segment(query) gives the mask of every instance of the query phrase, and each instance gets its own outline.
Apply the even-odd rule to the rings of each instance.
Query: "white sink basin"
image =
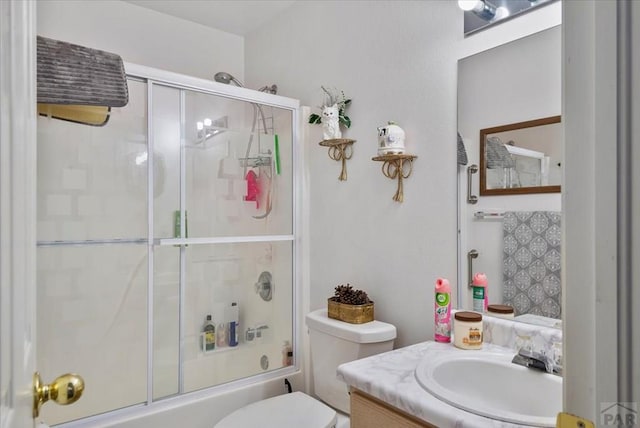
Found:
[[[562,378],[557,376],[511,363],[513,355],[489,352],[461,350],[457,352],[435,353],[426,357],[417,367],[415,373],[417,380],[422,387],[437,398],[459,408],[482,416],[518,424],[545,427],[556,427],[556,414],[562,411]]]

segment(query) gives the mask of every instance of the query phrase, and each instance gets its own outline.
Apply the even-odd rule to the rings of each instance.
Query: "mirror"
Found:
[[[563,149],[561,111],[561,27],[557,26],[460,60],[458,64],[458,129],[469,162],[458,167],[458,279],[458,308],[468,310],[473,308],[472,290],[469,286],[470,278],[477,272],[485,273],[488,280],[488,300],[490,304],[508,304],[515,307],[518,321],[546,321],[553,326],[561,315],[561,204],[560,181]],[[507,146],[526,149],[525,155],[540,152],[531,158],[538,159],[548,156],[549,169],[546,184],[534,174],[524,177],[530,168],[539,173],[541,161],[536,159],[533,166],[514,166],[511,182],[519,179],[521,186],[504,188],[504,171],[486,167],[488,160],[483,142],[490,140],[497,143],[512,157],[519,156],[509,152]],[[475,203],[468,202],[468,192],[475,197]],[[474,165],[479,173],[467,175]],[[479,177],[485,175],[485,183],[481,185]],[[552,174],[551,164],[557,166]]]
[[[528,12],[534,9],[551,3],[556,0],[458,0],[459,7],[464,10],[464,34],[466,36],[494,25]]]
[[[560,192],[562,156],[562,131],[560,115],[545,118],[499,126],[480,130],[480,196],[536,193],[549,193]]]

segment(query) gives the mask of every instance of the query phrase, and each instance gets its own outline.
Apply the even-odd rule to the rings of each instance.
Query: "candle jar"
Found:
[[[507,319],[514,319],[514,311],[513,307],[506,305],[496,304],[492,304],[487,306],[487,314],[495,317]]]
[[[480,313],[474,312],[463,311],[461,312],[456,312],[454,316],[454,345],[459,348],[464,349],[481,349],[483,341],[483,329],[482,316]]]

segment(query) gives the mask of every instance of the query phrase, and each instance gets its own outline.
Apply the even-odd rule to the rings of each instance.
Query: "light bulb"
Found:
[[[209,118],[205,118],[204,121],[204,126],[209,127],[212,125],[212,120]]]
[[[196,125],[197,130],[199,131],[203,130],[204,126],[205,125],[201,122],[197,122]]]
[[[483,1],[481,0],[458,0],[458,5],[462,10],[467,11],[471,11],[475,9],[481,10],[484,6]]]
[[[141,165],[148,160],[148,154],[147,152],[143,152],[138,154],[137,153],[135,160],[136,165]]]
[[[509,16],[510,14],[509,10],[505,7],[501,6],[496,9],[494,20],[500,20],[505,18]]]

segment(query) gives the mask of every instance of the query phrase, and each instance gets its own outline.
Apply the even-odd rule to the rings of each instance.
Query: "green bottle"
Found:
[[[207,315],[205,324],[203,328],[204,336],[204,347],[205,351],[212,351],[215,347],[215,326],[212,321],[212,315]]]

